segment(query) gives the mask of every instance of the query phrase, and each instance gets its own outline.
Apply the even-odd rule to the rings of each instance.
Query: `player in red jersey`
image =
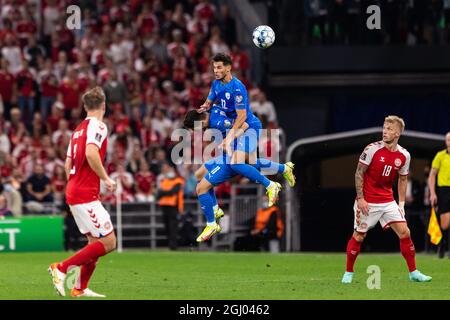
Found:
[[[71,296],[76,297],[86,296],[93,297],[104,297],[87,288],[88,283],[95,269],[98,258],[114,250],[116,246],[116,239],[110,217],[108,213],[99,201],[100,179],[104,182],[109,191],[115,191],[116,183],[107,174],[104,167],[104,162],[107,145],[107,127],[102,121],[106,110],[105,95],[101,87],[96,87],[85,93],[82,98],[87,117],[73,132],[68,149],[65,165],[65,169],[68,180],[66,191],[66,200],[71,210],[80,232],[86,235],[88,243],[85,247],[64,261],[51,264],[49,268],[53,284],[60,295],[65,296],[64,282],[67,271],[72,267],[80,266],[80,275],[76,284],[71,292]]]
[[[351,283],[353,278],[354,264],[360,251],[361,245],[368,231],[379,222],[384,229],[391,227],[400,239],[400,250],[407,263],[409,271],[409,277],[411,281],[423,282],[430,281],[432,278],[421,273],[416,268],[414,245],[410,237],[410,231],[406,223],[404,207],[406,195],[410,161],[410,153],[399,145],[398,141],[405,126],[403,119],[396,116],[387,116],[383,128],[383,140],[367,146],[360,157],[355,176],[355,183],[357,195],[354,206],[355,219],[354,224],[354,232],[347,246],[347,262],[346,271],[342,279],[342,283]],[[394,201],[392,186],[398,175],[398,183],[399,205]]]

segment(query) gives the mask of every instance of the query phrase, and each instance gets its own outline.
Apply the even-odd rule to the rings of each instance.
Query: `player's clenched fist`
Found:
[[[114,192],[115,191],[117,186],[116,182],[112,179],[108,177],[106,178],[108,179],[104,180],[104,181],[106,185],[108,191]]]

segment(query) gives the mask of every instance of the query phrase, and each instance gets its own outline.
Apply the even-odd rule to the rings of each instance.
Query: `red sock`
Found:
[[[59,264],[58,267],[59,270],[64,273],[67,273],[68,268],[74,266],[80,266],[86,264],[92,260],[94,260],[106,254],[105,248],[101,241],[97,241],[93,243],[86,246],[75,254]]]
[[[76,288],[80,290],[84,290],[88,287],[88,283],[96,267],[96,264],[98,260],[98,257],[90,262],[81,266],[80,269],[80,274],[77,283]]]
[[[354,272],[354,265],[361,248],[361,242],[356,241],[356,239],[352,236],[348,243],[347,248],[347,262],[346,271],[349,272]]]
[[[409,271],[410,272],[415,271],[416,269],[415,252],[415,248],[413,243],[410,237],[406,238],[400,239],[400,248],[402,255],[405,259],[407,263]]]

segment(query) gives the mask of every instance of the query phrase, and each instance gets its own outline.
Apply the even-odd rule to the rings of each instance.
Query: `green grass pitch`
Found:
[[[287,254],[198,252],[180,251],[176,252],[160,251],[135,251],[122,253],[114,253],[101,258],[89,286],[94,291],[106,294],[108,299],[207,300],[247,300],[272,299],[276,300],[335,299],[450,299],[450,258],[440,260],[434,255],[417,255],[418,269],[434,278],[431,283],[414,283],[409,281],[405,262],[400,254],[360,254],[356,265],[354,283],[350,285],[344,285],[340,283],[345,264],[345,254],[292,253]],[[64,259],[70,253],[2,253],[0,259],[0,299],[72,299],[57,296],[51,283],[47,268],[49,263]],[[367,289],[367,280],[369,276],[366,269],[371,265],[378,265],[381,270],[381,289]]]

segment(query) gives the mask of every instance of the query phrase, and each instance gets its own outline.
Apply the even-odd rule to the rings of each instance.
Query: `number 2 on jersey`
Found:
[[[73,153],[73,158],[72,158],[74,161],[76,154],[77,144],[74,144]],[[73,166],[69,173],[71,175],[75,174],[75,163],[73,163]]]
[[[388,165],[385,165],[383,171],[382,176],[390,176],[391,170],[392,170],[392,166]]]

